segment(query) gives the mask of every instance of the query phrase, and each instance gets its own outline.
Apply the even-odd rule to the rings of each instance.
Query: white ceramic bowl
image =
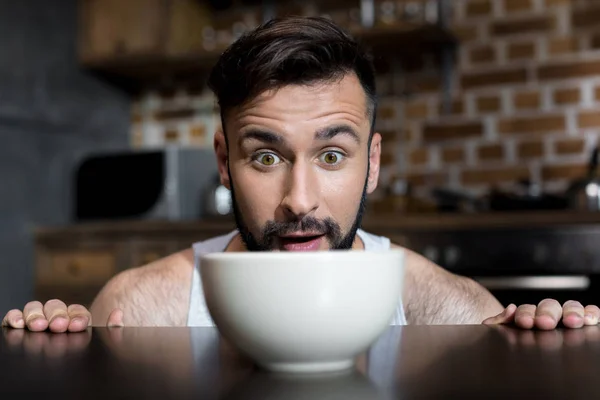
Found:
[[[269,370],[283,372],[317,372],[343,370],[353,366],[355,357],[370,347],[389,325],[401,298],[404,273],[404,252],[400,250],[383,251],[258,252],[215,253],[202,256],[200,265],[204,294],[210,314],[223,337],[261,366]]]

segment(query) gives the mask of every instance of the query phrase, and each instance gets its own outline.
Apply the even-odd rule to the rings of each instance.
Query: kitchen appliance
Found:
[[[504,211],[565,210],[569,207],[568,197],[562,193],[558,194],[546,193],[542,190],[542,186],[527,179],[518,181],[510,190],[500,190],[494,187],[490,192],[488,198],[489,206],[489,210],[494,211]]]
[[[439,212],[481,212],[486,211],[487,205],[484,200],[466,192],[439,187],[432,189],[431,194],[435,201]]]
[[[550,222],[547,227],[497,227],[457,229],[441,229],[435,232],[429,231],[402,232],[402,236],[406,239],[405,246],[423,255],[444,268],[457,274],[473,278],[489,290],[505,306],[511,303],[520,304],[537,304],[546,297],[556,299],[562,303],[567,300],[577,300],[585,304],[600,304],[600,226],[595,224],[561,225],[552,226]]]
[[[592,151],[588,167],[588,176],[572,183],[568,190],[568,193],[570,208],[582,211],[600,211],[600,177],[597,172],[598,164],[598,154],[599,150],[596,146]]]
[[[121,152],[99,153],[90,155],[82,161],[76,170],[74,182],[74,193],[75,217],[76,221],[129,219],[194,220],[202,217],[205,188],[212,184],[213,178],[217,172],[216,158],[212,149],[168,147],[163,149],[149,150],[125,150]]]
[[[233,206],[231,192],[223,185],[221,183],[219,174],[215,174],[212,182],[205,190],[205,194],[202,212],[204,217],[220,217],[228,215],[233,212]]]

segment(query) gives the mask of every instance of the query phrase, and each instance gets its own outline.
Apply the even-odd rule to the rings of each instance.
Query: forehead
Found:
[[[283,131],[319,125],[324,125],[330,122],[343,122],[351,124],[361,131],[369,128],[370,122],[367,97],[357,77],[349,74],[340,79],[308,85],[290,85],[266,92],[238,107],[232,109],[227,119],[227,124],[234,131],[238,131],[249,125],[280,125]]]

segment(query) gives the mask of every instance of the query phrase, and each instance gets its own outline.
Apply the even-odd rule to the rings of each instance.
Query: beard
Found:
[[[366,202],[369,168],[367,168],[367,177],[365,181],[357,213],[349,231],[344,234],[336,221],[331,218],[318,219],[314,217],[305,217],[300,220],[281,222],[272,220],[267,222],[257,237],[251,233],[244,219],[235,195],[234,182],[228,169],[229,178],[231,183],[231,196],[232,206],[235,222],[239,233],[248,251],[272,251],[276,249],[277,241],[278,237],[291,233],[300,232],[318,232],[324,236],[328,241],[330,245],[330,250],[347,250],[351,249],[355,239],[356,234],[361,225],[366,206]]]

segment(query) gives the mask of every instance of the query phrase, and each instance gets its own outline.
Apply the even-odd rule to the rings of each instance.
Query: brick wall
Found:
[[[562,191],[569,181],[584,174],[589,152],[596,142],[600,128],[600,3],[593,0],[453,0],[452,28],[461,41],[456,56],[456,67],[452,79],[452,105],[450,114],[442,115],[441,83],[437,58],[406,59],[380,67],[379,86],[382,97],[377,126],[384,136],[382,188],[394,177],[404,177],[415,186],[417,194],[426,195],[431,186],[444,186],[483,194],[493,185],[501,186],[526,178],[543,183],[547,190]],[[212,132],[218,122],[208,95],[184,90],[163,97],[151,92],[134,105],[134,123],[132,127],[132,143],[136,146],[160,145],[166,141],[192,145],[210,145]]]
[[[525,178],[540,182],[550,191],[563,191],[569,181],[584,174],[591,147],[596,145],[600,124],[600,2],[568,0],[454,0],[453,29],[462,40],[457,52],[457,67],[453,79],[453,106],[451,115],[440,115],[441,98],[438,92],[416,90],[408,100],[386,99],[383,103],[380,128],[389,129],[387,136],[400,142],[395,156],[386,161],[394,164],[387,175],[401,175],[417,186],[421,195],[434,185],[443,184],[456,188],[464,188],[476,193],[484,193],[493,185],[501,186]],[[418,80],[420,72],[410,76],[413,81]]]

